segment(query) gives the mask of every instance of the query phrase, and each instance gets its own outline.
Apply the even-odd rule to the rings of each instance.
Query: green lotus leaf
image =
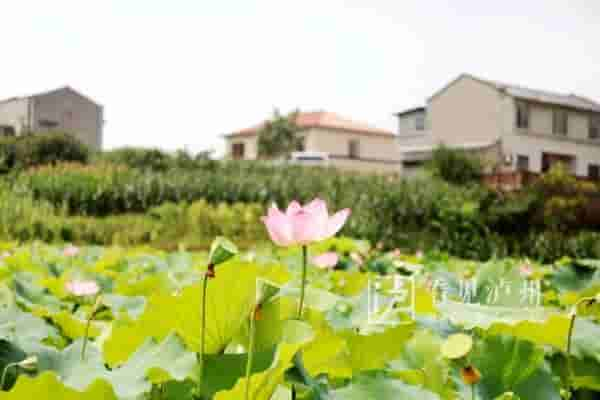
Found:
[[[310,325],[304,322],[295,320],[291,320],[286,322],[282,337],[282,341],[278,347],[274,362],[270,368],[263,372],[256,374],[252,374],[249,388],[250,398],[254,400],[270,400],[273,394],[284,381],[285,372],[293,365],[294,356],[304,347],[314,339],[315,335],[313,330]],[[216,393],[213,400],[236,400],[243,399],[246,391],[247,382],[247,378],[241,378],[231,390],[223,391]]]
[[[117,320],[113,325],[112,334],[104,344],[104,355],[110,366],[124,362],[135,349],[149,336],[160,340],[173,331],[180,335],[188,347],[196,352],[199,348],[202,289],[200,283],[184,288],[178,296],[159,293],[149,298],[146,308],[137,321],[125,320]],[[285,281],[288,273],[279,267],[266,268],[254,264],[238,262],[231,262],[221,266],[215,278],[208,281],[207,295],[206,354],[214,354],[222,352],[247,322],[256,297],[256,278],[264,278],[273,281]]]
[[[571,352],[575,357],[582,358],[589,358],[594,360],[600,362],[600,336],[600,325],[595,323],[588,319],[582,318],[577,318],[574,325],[573,334],[573,340]]]
[[[10,392],[0,392],[0,399],[15,400],[33,399],[38,400],[79,400],[83,399],[90,400],[117,400],[117,396],[114,393],[110,385],[105,381],[100,380],[93,382],[85,391],[78,391],[68,387],[63,384],[55,373],[50,371],[46,371],[34,378],[23,375],[20,376],[16,384]]]
[[[86,321],[76,318],[72,314],[64,311],[63,311],[50,315],[50,319],[59,327],[63,335],[71,339],[84,338],[86,331]],[[98,322],[93,321],[90,325],[88,336],[94,338],[100,334],[101,330]]]
[[[335,390],[330,393],[333,400],[362,400],[366,399],[389,400],[395,400],[399,399],[408,400],[440,400],[438,395],[420,387],[408,385],[400,380],[387,378],[381,374],[374,375],[361,376],[356,379],[347,387]]]
[[[476,346],[470,357],[471,362],[480,372],[482,376],[481,381],[475,386],[481,399],[493,399],[510,390],[524,399],[537,400],[560,400],[559,389],[552,379],[549,367],[544,359],[544,352],[543,348],[532,343],[509,336],[497,335],[487,337]],[[465,397],[470,393],[466,392]]]
[[[119,399],[136,399],[141,395],[150,391],[153,383],[162,383],[171,379],[181,381],[190,376],[196,364],[195,354],[188,352],[179,338],[172,333],[163,342],[159,343],[149,339],[133,353],[127,362],[117,368],[110,370],[106,368],[100,350],[91,342],[87,347],[84,359],[80,358],[83,342],[79,339],[62,351],[58,351],[49,348],[43,349],[38,349],[37,354],[40,359],[40,370],[47,369],[56,372],[65,386],[80,391],[88,390],[93,383],[99,380],[103,380],[110,384]]]
[[[566,349],[569,326],[568,316],[564,313],[543,308],[531,309],[532,310],[504,307],[489,306],[449,302],[437,305],[442,316],[449,318],[451,322],[466,329],[480,328],[486,330],[491,334],[507,334],[537,343],[551,345],[559,349]]]
[[[448,360],[444,359],[441,353],[442,341],[439,337],[427,330],[420,330],[406,343],[402,351],[401,357],[389,363],[391,370],[398,373],[401,378],[409,383],[422,385],[425,388],[439,395],[444,399],[458,399],[457,395],[450,380],[449,373],[450,368]]]
[[[448,359],[458,359],[466,356],[471,350],[473,346],[473,340],[471,336],[459,333],[449,336],[441,346],[441,354]]]
[[[386,363],[396,358],[401,354],[404,344],[412,335],[414,331],[414,325],[408,324],[387,328],[382,332],[365,335],[352,331],[344,331],[335,333],[324,330],[319,332],[317,339],[307,347],[303,353],[303,357],[306,368],[312,374],[326,373],[334,377],[349,377],[362,371],[381,369],[385,367]]]
[[[0,338],[9,341],[19,347],[28,353],[39,344],[46,339],[58,336],[57,330],[42,319],[20,310],[15,304],[0,311]]]
[[[12,367],[6,369],[8,365],[19,362],[27,358],[27,354],[22,350],[13,344],[5,340],[0,340],[0,371],[6,371],[6,375],[4,385],[2,389],[6,390],[8,388],[12,387],[15,382],[20,371],[18,368]]]
[[[122,312],[125,312],[130,318],[137,319],[143,312],[146,305],[146,298],[142,296],[124,296],[113,294],[107,294],[102,296],[102,303],[109,307],[114,314],[117,315]]]

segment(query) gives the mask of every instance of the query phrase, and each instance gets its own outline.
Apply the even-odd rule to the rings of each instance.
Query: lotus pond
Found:
[[[554,265],[537,265],[527,260],[503,259],[482,263],[453,259],[441,254],[408,255],[397,252],[382,252],[361,241],[338,237],[308,247],[307,284],[301,318],[297,317],[302,267],[301,248],[261,248],[239,254],[214,268],[214,277],[207,282],[203,306],[203,278],[207,272],[208,254],[180,251],[168,253],[148,248],[54,247],[37,243],[26,245],[3,244],[0,265],[0,366],[2,373],[0,399],[213,399],[217,400],[360,399],[486,399],[557,400],[561,399],[600,399],[600,305],[600,261],[564,259]],[[315,257],[327,252],[336,252],[335,265],[322,265]],[[203,320],[206,334],[202,347],[200,331]]]

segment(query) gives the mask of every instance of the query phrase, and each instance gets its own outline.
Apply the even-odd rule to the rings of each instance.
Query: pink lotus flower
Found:
[[[327,252],[313,258],[312,260],[313,264],[323,269],[331,268],[336,266],[339,260],[338,255],[334,252]]]
[[[400,249],[396,249],[398,248],[394,249],[391,253],[391,254],[393,257],[397,257],[401,256],[401,252]]]
[[[268,211],[268,215],[262,218],[263,223],[265,224],[271,239],[279,246],[307,245],[310,243],[324,240],[333,236],[342,228],[350,214],[350,209],[345,209],[340,211],[331,216],[329,216],[326,204],[322,199],[316,199],[302,207],[298,202],[294,201],[290,203],[285,213],[281,212],[276,205],[271,206]]]
[[[64,256],[69,257],[74,257],[78,255],[80,250],[79,249],[78,247],[71,245],[66,246],[63,251]]]
[[[422,251],[420,250],[418,250],[415,255],[416,255],[417,259],[422,259],[424,255]]]
[[[530,277],[533,273],[533,268],[528,264],[524,264],[520,266],[519,271],[522,276],[526,277]]]
[[[70,281],[66,284],[66,289],[72,294],[79,297],[82,296],[92,296],[97,294],[101,290],[96,282],[92,280],[88,281],[78,280],[74,280]]]

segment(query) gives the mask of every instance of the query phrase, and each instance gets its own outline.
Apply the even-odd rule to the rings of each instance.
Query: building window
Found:
[[[245,144],[243,143],[233,143],[232,146],[232,157],[235,159],[243,159],[244,157],[245,148]]]
[[[15,136],[16,132],[15,133],[15,128],[12,126],[0,126],[0,136]]]
[[[600,180],[600,165],[596,164],[589,164],[588,167],[588,178],[594,180]]]
[[[415,128],[417,131],[421,131],[425,130],[425,115],[423,114],[418,114],[415,119]]]
[[[53,129],[59,126],[59,123],[55,121],[46,119],[40,119],[38,122],[38,126],[39,124],[40,128],[47,129]]]
[[[348,144],[349,146],[349,150],[348,150],[350,159],[351,158],[356,159],[360,157],[359,142],[358,140],[350,140]]]
[[[516,166],[517,170],[520,171],[529,171],[529,157],[527,156],[521,155],[517,155]]]
[[[545,173],[549,171],[553,166],[560,163],[571,173],[575,173],[576,167],[576,158],[570,155],[550,153],[545,153],[545,151],[542,155],[542,172]]]
[[[592,115],[591,117],[590,115],[589,126],[589,139],[599,139],[600,137],[600,115]]]
[[[565,136],[568,132],[568,114],[566,110],[562,110],[558,109],[553,111],[553,134],[557,135],[561,135]]]
[[[530,112],[528,103],[518,102],[517,105],[516,123],[518,128],[527,129],[529,128],[529,116]]]
[[[296,151],[300,152],[304,152],[306,148],[305,143],[305,137],[297,137],[296,147]]]

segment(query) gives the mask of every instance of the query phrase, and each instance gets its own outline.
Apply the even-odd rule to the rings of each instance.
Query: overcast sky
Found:
[[[269,116],[275,106],[286,112],[296,107],[305,110],[324,109],[395,131],[394,112],[424,103],[428,96],[464,71],[483,77],[543,89],[577,93],[600,101],[600,0],[409,1],[405,0],[304,0],[300,1],[204,0],[5,0],[2,5],[1,40],[0,98],[37,92],[68,84],[105,105],[105,147],[140,145],[173,149],[188,146],[193,149],[222,148],[220,134],[252,125]]]

